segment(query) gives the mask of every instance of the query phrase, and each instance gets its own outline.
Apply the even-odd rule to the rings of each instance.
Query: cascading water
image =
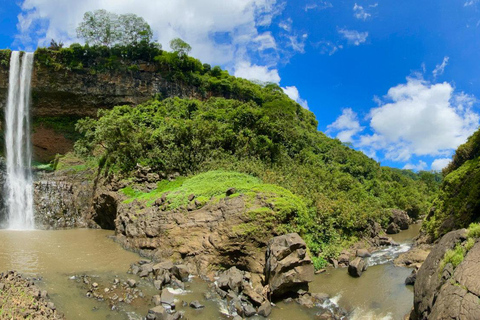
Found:
[[[8,212],[8,223],[9,229],[23,230],[34,229],[33,194],[33,185],[31,167],[30,115],[29,111],[30,89],[33,60],[33,53],[24,53],[22,56],[19,51],[14,51],[11,55],[10,63],[8,99],[5,114],[6,133],[5,134],[6,156],[6,204]]]

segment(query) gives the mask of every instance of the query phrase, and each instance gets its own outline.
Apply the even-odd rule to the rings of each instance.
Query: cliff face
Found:
[[[32,111],[34,117],[69,116],[96,116],[97,110],[104,108],[111,108],[117,105],[135,105],[146,101],[159,93],[164,97],[174,96],[185,97],[200,97],[193,86],[187,86],[167,80],[157,73],[154,66],[144,63],[139,63],[139,70],[123,72],[115,71],[107,71],[95,73],[91,72],[87,69],[78,71],[62,69],[56,72],[53,68],[43,66],[36,63],[32,76]],[[5,108],[8,90],[8,80],[9,74],[7,66],[0,66],[0,107]]]

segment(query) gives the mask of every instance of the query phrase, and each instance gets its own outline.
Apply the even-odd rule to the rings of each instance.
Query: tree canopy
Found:
[[[181,39],[179,38],[175,38],[170,41],[170,47],[173,51],[177,53],[181,56],[185,56],[189,54],[191,50],[192,49],[190,45]]]
[[[153,34],[151,28],[147,22],[143,18],[139,17],[134,14],[125,14],[119,15],[102,9],[91,12],[86,12],[82,21],[77,28],[77,34],[79,38],[83,38],[88,45],[101,45],[109,47],[116,44],[125,45],[130,45],[144,42],[150,44]]]

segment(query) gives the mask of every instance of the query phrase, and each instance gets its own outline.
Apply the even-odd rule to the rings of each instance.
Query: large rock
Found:
[[[480,280],[479,276],[480,272],[480,244],[478,241],[468,253],[462,263],[456,268],[452,278],[444,283],[439,292],[428,319],[464,319],[469,320],[480,319]]]
[[[237,293],[239,293],[242,286],[242,284],[244,277],[244,272],[241,271],[235,267],[229,268],[226,272],[222,273],[217,281],[219,289],[220,288],[226,291],[231,290]]]
[[[286,235],[275,237],[269,242],[266,253],[265,278],[266,283],[270,286],[272,297],[279,297],[290,292],[296,292],[301,289],[308,289],[308,283],[313,281],[314,273],[314,268],[311,260],[307,252],[305,241],[297,233],[292,233]]]
[[[363,258],[359,257],[358,257],[351,261],[348,267],[348,272],[351,276],[356,277],[360,277],[362,274],[367,268],[367,266]]]
[[[444,283],[450,283],[440,275],[444,270],[439,270],[439,266],[447,251],[454,248],[456,244],[466,239],[466,229],[461,229],[459,230],[450,232],[444,236],[432,250],[418,272],[416,278],[414,289],[414,308],[410,316],[412,320],[423,319],[429,318],[432,310],[437,303],[440,290]],[[432,319],[440,319],[438,318],[430,318]]]
[[[386,233],[389,234],[396,234],[400,232],[400,229],[398,225],[393,222],[389,224],[386,230]]]
[[[391,212],[390,222],[395,224],[402,230],[406,230],[409,228],[409,224],[411,224],[411,220],[407,213],[405,211],[397,209],[392,209]]]

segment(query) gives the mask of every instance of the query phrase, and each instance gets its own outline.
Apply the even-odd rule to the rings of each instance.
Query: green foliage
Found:
[[[326,267],[328,265],[328,261],[326,260],[322,257],[317,257],[313,256],[311,257],[315,270],[319,270]]]
[[[0,67],[7,68],[9,67],[10,63],[11,50],[7,49],[3,49],[5,50],[0,50]]]
[[[179,38],[175,38],[170,41],[170,47],[174,52],[179,54],[181,56],[185,56],[189,54],[191,50],[192,49],[190,45],[181,39]]]
[[[424,225],[425,230],[436,239],[451,230],[466,227],[480,218],[480,159],[478,151],[480,148],[480,131],[477,131],[466,143],[458,148],[452,162],[444,171],[445,176],[438,194],[438,199],[434,202],[435,208],[433,214],[429,216]]]
[[[120,44],[124,46],[133,45],[140,43],[150,43],[153,34],[149,25],[144,19],[133,14],[126,14],[118,15],[102,9],[91,12],[85,12],[83,22],[77,27],[77,36],[84,39],[86,43],[92,45],[111,46],[115,44]]]
[[[480,238],[480,224],[478,223],[473,223],[469,225],[468,230],[468,237],[471,238]]]
[[[445,253],[444,257],[440,263],[440,270],[443,270],[445,266],[449,263],[451,263],[455,269],[462,262],[463,262],[465,254],[466,254],[466,249],[461,244],[457,244],[454,249],[450,249]]]

